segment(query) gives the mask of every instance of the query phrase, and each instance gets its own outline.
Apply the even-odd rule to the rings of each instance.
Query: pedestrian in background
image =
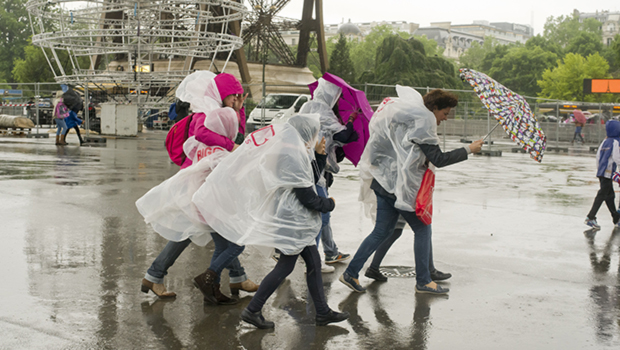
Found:
[[[598,149],[596,160],[597,171],[596,175],[599,180],[600,187],[594,200],[592,207],[585,220],[585,224],[597,230],[601,228],[597,222],[596,217],[598,210],[604,201],[612,216],[613,225],[619,224],[620,216],[616,210],[614,199],[615,195],[613,187],[612,176],[620,163],[620,122],[615,120],[611,120],[606,123],[606,139],[602,141]]]
[[[58,90],[55,94],[55,98],[53,101],[53,116],[55,120],[57,126],[56,137],[55,145],[68,145],[65,141],[67,126],[65,120],[69,115],[69,110],[64,103],[62,98],[63,92]]]

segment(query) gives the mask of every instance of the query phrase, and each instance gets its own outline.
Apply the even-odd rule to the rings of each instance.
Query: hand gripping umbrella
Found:
[[[585,124],[586,122],[586,117],[584,113],[580,110],[575,109],[573,112],[574,117],[576,122],[578,123]]]
[[[342,89],[342,93],[338,101],[338,106],[342,124],[345,124],[349,117],[352,113],[359,110],[360,113],[353,123],[354,130],[358,133],[359,137],[357,141],[347,144],[343,146],[345,157],[351,161],[356,167],[360,159],[369,137],[369,123],[370,119],[374,113],[366,97],[364,92],[356,89],[347,84],[343,79],[335,75],[329,73],[325,73],[322,78],[334,84]],[[312,94],[318,85],[318,81],[308,85]]]
[[[489,112],[499,123],[513,140],[528,153],[536,161],[541,162],[546,146],[546,137],[525,99],[484,74],[470,69],[463,68],[459,70],[461,79],[469,83]],[[495,129],[496,125],[491,132]]]

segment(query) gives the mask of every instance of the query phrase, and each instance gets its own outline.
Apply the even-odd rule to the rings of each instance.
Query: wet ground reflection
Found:
[[[500,158],[474,157],[463,164],[439,170],[434,201],[433,243],[435,263],[444,271],[453,272],[449,299],[414,294],[412,278],[390,278],[387,283],[375,283],[362,276],[360,282],[369,288],[366,294],[354,294],[337,280],[347,264],[336,265],[336,273],[323,275],[327,301],[332,308],[351,312],[349,321],[325,327],[314,327],[315,312],[305,284],[304,266],[300,263],[265,306],[263,313],[277,324],[273,331],[258,330],[241,322],[238,315],[252,296],[242,292],[240,305],[221,307],[204,307],[201,294],[191,285],[192,278],[205,270],[214,248],[190,245],[166,276],[166,286],[179,294],[175,301],[165,302],[140,292],[140,279],[166,242],[143,223],[134,206],[135,199],[177,171],[162,148],[164,133],[133,140],[112,140],[104,147],[55,147],[51,141],[17,143],[0,141],[0,239],[0,263],[4,267],[5,292],[0,300],[0,348],[21,349],[363,349],[541,349],[617,349],[620,345],[620,235],[601,214],[602,231],[583,239],[583,219],[599,186],[593,173],[594,156],[546,155],[543,164],[537,164],[522,154],[507,154]],[[373,229],[357,200],[358,172],[349,164],[344,164],[329,193],[339,201],[331,223],[340,251],[354,253],[362,239]],[[274,261],[248,248],[240,258],[250,278],[258,282],[275,266]],[[386,267],[411,266],[413,237],[407,229],[384,260]],[[226,272],[221,284],[228,293]],[[448,148],[461,146],[454,141]]]
[[[598,284],[593,285],[590,289],[590,296],[592,303],[592,310],[595,330],[598,342],[604,344],[611,344],[614,339],[620,334],[620,228],[614,228],[612,232],[607,239],[600,237],[602,248],[596,246],[596,239],[599,232],[592,230],[584,231],[590,250],[590,262],[594,273],[593,280],[596,282],[607,282],[606,285]],[[618,263],[616,276],[614,277],[610,270],[613,255],[617,255]]]

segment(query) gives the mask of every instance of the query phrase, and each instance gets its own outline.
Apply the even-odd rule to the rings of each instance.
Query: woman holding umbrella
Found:
[[[581,133],[582,129],[586,122],[586,118],[583,112],[580,110],[575,109],[573,113],[575,122],[575,131],[571,144],[573,144],[578,137],[580,139],[582,144],[585,142],[583,137]]]
[[[389,98],[385,99],[374,114],[370,124],[371,135],[360,162],[362,184],[360,198],[372,208],[376,208],[376,222],[374,230],[362,243],[340,280],[355,292],[365,292],[365,288],[359,284],[358,275],[365,262],[385,240],[392,235],[400,215],[409,224],[415,233],[414,245],[416,276],[415,290],[419,293],[445,294],[450,290],[438,286],[431,278],[432,261],[431,242],[431,226],[424,223],[416,216],[415,209],[416,198],[422,182],[423,175],[428,168],[429,162],[438,167],[450,165],[467,159],[469,153],[478,153],[481,149],[483,140],[474,141],[469,147],[461,148],[445,153],[440,150],[436,127],[446,119],[451,109],[457,105],[458,99],[454,94],[438,89],[430,92],[423,97],[414,89],[397,85],[398,99]]]

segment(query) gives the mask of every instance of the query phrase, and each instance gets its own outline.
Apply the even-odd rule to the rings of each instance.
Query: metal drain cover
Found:
[[[382,266],[378,269],[383,275],[389,278],[411,278],[415,277],[415,267],[407,266]]]

